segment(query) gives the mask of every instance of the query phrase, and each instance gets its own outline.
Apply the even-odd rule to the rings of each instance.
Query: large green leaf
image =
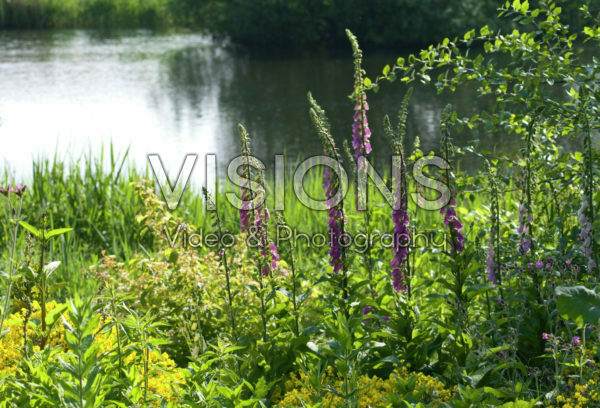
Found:
[[[64,234],[73,230],[72,228],[61,228],[59,229],[54,229],[46,233],[46,239],[50,239],[50,238]]]
[[[68,306],[65,304],[61,305],[59,305],[50,311],[46,317],[46,323],[49,328],[53,327],[54,325],[66,310],[67,310]]]
[[[583,286],[566,287],[561,286],[556,288],[557,302],[557,308],[562,317],[573,321],[582,326],[586,323],[597,323],[600,318],[600,295],[593,291]]]
[[[39,238],[41,237],[41,233],[38,229],[24,221],[20,221],[19,224],[37,238]]]

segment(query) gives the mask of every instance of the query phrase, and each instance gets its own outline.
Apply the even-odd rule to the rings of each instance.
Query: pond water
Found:
[[[0,169],[8,169],[23,178],[30,174],[32,158],[53,155],[58,152],[61,159],[69,162],[89,153],[95,155],[112,144],[120,153],[130,148],[130,159],[139,167],[145,166],[147,153],[160,153],[168,170],[176,173],[186,153],[216,153],[221,166],[240,153],[237,123],[243,123],[252,135],[254,153],[263,159],[268,167],[272,166],[274,154],[286,153],[292,160],[322,152],[308,115],[307,91],[311,91],[328,113],[336,139],[351,138],[352,104],[348,97],[353,83],[350,47],[332,56],[303,56],[299,57],[251,55],[235,47],[216,43],[206,36],[192,33],[162,34],[145,31],[118,31],[107,34],[93,31],[70,30],[62,31],[0,32]],[[425,150],[438,148],[440,114],[447,103],[454,103],[464,113],[477,113],[482,103],[473,89],[463,89],[454,94],[437,95],[431,87],[417,86],[410,107],[408,127],[408,143],[418,135]],[[373,133],[373,145],[377,158],[387,159],[390,153],[390,145],[383,135],[382,121],[385,114],[395,117],[407,87],[397,82],[384,85],[379,93],[371,95],[369,119]],[[366,55],[365,68],[373,76],[404,52],[400,49],[396,55]],[[518,140],[481,135],[482,146],[490,150],[518,148]],[[458,135],[456,143],[465,144],[469,136]]]

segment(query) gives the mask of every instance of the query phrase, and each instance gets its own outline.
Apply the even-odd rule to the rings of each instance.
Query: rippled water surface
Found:
[[[285,152],[294,159],[322,151],[307,114],[306,93],[310,90],[328,112],[336,139],[350,138],[353,106],[347,97],[353,84],[350,51],[339,50],[339,56],[306,56],[300,57],[254,56],[234,47],[217,44],[201,34],[158,34],[142,31],[124,31],[107,34],[74,30],[37,32],[2,32],[0,38],[0,165],[22,174],[29,174],[33,157],[58,153],[64,161],[90,153],[97,154],[111,143],[120,151],[130,148],[130,157],[141,167],[147,153],[161,153],[170,171],[176,172],[185,153],[217,153],[220,166],[239,153],[236,125],[239,121],[247,127],[253,138],[253,151],[270,165],[274,154]],[[438,96],[433,89],[418,86],[411,103],[408,127],[409,141],[418,135],[426,150],[438,148],[440,111],[451,101],[464,112],[476,112],[482,103],[472,89],[463,89],[455,94]],[[385,114],[396,115],[405,87],[396,83],[385,85],[378,94],[370,96],[371,111],[369,117],[373,133],[373,145],[378,157],[384,158],[390,153],[389,144],[382,135],[382,121]],[[373,76],[386,64],[395,60],[398,55],[366,56],[366,68]],[[513,149],[519,141],[482,135],[483,146],[490,149]],[[467,136],[458,135],[458,143],[466,143]]]

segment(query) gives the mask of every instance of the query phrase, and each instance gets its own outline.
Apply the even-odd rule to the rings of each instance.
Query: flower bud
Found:
[[[15,194],[20,197],[22,197],[26,191],[27,187],[28,186],[24,185],[17,184],[15,187]]]

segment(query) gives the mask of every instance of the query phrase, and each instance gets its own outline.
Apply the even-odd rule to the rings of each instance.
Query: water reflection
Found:
[[[239,153],[236,123],[243,123],[252,135],[254,152],[271,167],[274,154],[287,153],[291,160],[322,152],[310,121],[306,94],[310,90],[329,115],[335,138],[339,141],[350,137],[353,108],[348,96],[352,87],[352,60],[348,57],[307,56],[298,58],[249,55],[234,47],[215,43],[205,36],[194,34],[158,34],[145,31],[120,31],[108,33],[73,30],[38,32],[0,32],[0,136],[3,147],[0,152],[0,163],[21,173],[28,174],[32,156],[53,154],[59,150],[67,159],[80,157],[82,152],[98,152],[102,146],[112,141],[120,152],[131,146],[131,156],[139,166],[144,166],[147,153],[161,153],[171,172],[176,172],[185,153],[216,153],[221,166]],[[410,148],[415,136],[419,136],[425,151],[438,149],[441,113],[447,103],[453,103],[462,115],[477,113],[490,102],[478,98],[474,89],[464,88],[453,94],[437,95],[433,88],[417,85],[410,106],[407,141]],[[388,163],[390,145],[383,135],[383,118],[386,113],[395,118],[407,86],[397,83],[384,85],[378,94],[371,95],[369,120],[373,131],[373,144],[377,157],[383,163]],[[515,150],[520,140],[483,134],[480,138],[482,147],[491,150]],[[387,63],[394,61],[397,55],[367,56],[367,72],[377,72]],[[466,145],[473,136],[465,132],[457,136],[457,143]],[[204,173],[197,168],[199,181]]]
[[[352,88],[352,62],[350,58],[325,57],[281,58],[245,55],[233,49],[219,49],[218,54],[196,49],[185,49],[175,53],[165,61],[167,80],[162,84],[165,88],[160,94],[169,95],[174,107],[183,111],[191,106],[201,115],[215,114],[214,133],[219,145],[218,152],[230,157],[239,153],[236,124],[241,121],[253,135],[254,153],[271,164],[273,155],[285,152],[293,160],[313,154],[319,154],[322,150],[309,118],[306,94],[310,90],[328,114],[335,138],[340,142],[351,135],[352,103],[347,97]],[[462,89],[456,92],[439,95],[429,86],[413,84],[416,88],[410,106],[407,143],[411,147],[415,136],[419,136],[424,150],[437,150],[439,146],[441,113],[449,102],[457,107],[461,115],[474,115],[483,107],[490,109],[492,101],[479,99],[474,89]],[[385,85],[379,93],[371,95],[369,119],[373,133],[373,145],[377,158],[389,163],[390,144],[383,135],[383,117],[388,113],[395,120],[406,86],[396,83]],[[490,150],[498,150],[499,145],[509,151],[518,149],[519,139],[500,140],[492,135],[482,135],[481,147]],[[388,56],[377,56],[369,60],[368,69],[378,69],[392,58]],[[473,139],[472,133],[464,132],[455,137],[458,144],[465,145]]]

